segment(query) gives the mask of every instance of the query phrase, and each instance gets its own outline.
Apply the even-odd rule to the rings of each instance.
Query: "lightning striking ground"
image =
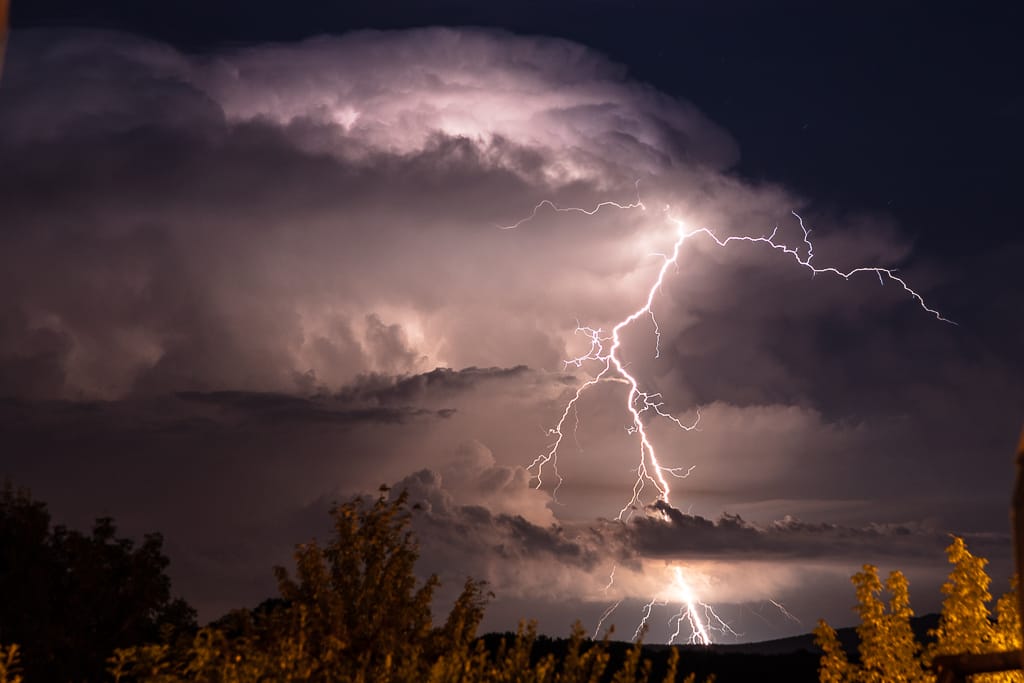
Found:
[[[570,413],[576,414],[579,401],[588,389],[601,382],[621,383],[628,387],[624,408],[632,419],[626,431],[638,437],[636,476],[631,497],[619,511],[617,519],[627,521],[637,509],[644,506],[643,492],[650,486],[656,493],[653,501],[671,506],[671,489],[669,478],[687,478],[695,467],[670,467],[662,464],[645,427],[644,414],[649,413],[670,420],[683,431],[697,430],[700,419],[699,406],[692,422],[686,423],[665,410],[661,394],[644,391],[636,377],[629,372],[620,355],[623,330],[642,318],[650,318],[655,336],[655,358],[659,357],[661,332],[653,310],[654,301],[671,269],[677,267],[683,243],[694,237],[705,237],[723,249],[734,242],[759,243],[788,256],[814,276],[830,275],[849,280],[859,274],[875,274],[883,286],[887,280],[897,284],[926,312],[941,322],[956,324],[933,308],[892,269],[867,265],[844,271],[832,266],[820,267],[814,264],[814,246],[802,217],[793,211],[802,233],[802,244],[795,248],[778,239],[778,225],[768,235],[754,236],[747,235],[720,237],[707,227],[689,229],[681,219],[669,216],[668,220],[676,226],[676,238],[669,254],[657,254],[663,262],[641,305],[613,326],[608,334],[602,329],[578,324],[575,332],[590,339],[587,353],[565,361],[565,367],[583,368],[584,364],[597,366],[596,374],[580,384],[566,404],[557,423],[547,431],[553,439],[547,450],[536,457],[528,468],[535,478],[537,488],[543,487],[545,468],[549,466],[555,481],[551,496],[556,497],[564,479],[558,471],[558,456]],[[679,566],[674,568],[673,589],[683,606],[674,618],[676,630],[669,642],[679,637],[685,621],[691,634],[688,642],[707,645],[712,642],[709,623],[723,631],[736,635],[711,607],[696,597]],[[502,229],[516,229],[536,218],[545,207],[557,212],[580,213],[591,216],[605,208],[646,210],[637,186],[637,199],[627,205],[605,200],[592,209],[559,206],[548,199],[538,203],[530,215]],[[634,637],[638,639],[646,627],[654,606],[668,603],[655,598],[646,604]],[[605,611],[598,624],[598,629],[619,604],[621,600]],[[783,606],[771,601],[788,618],[796,619]]]
[[[788,619],[798,624],[802,623],[798,618],[793,615],[780,603],[772,599],[767,600],[776,608]]]
[[[675,618],[676,630],[669,640],[669,644],[673,643],[680,634],[684,620],[688,622],[691,633],[690,643],[707,645],[712,642],[706,626],[696,609],[697,604],[702,604],[695,598],[691,587],[684,577],[682,567],[674,566],[674,587],[680,594],[682,605],[679,612]]]

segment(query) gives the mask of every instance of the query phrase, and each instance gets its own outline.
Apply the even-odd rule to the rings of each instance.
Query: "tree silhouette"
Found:
[[[133,541],[117,537],[115,524],[110,518],[98,519],[89,535],[60,526],[50,527],[51,518],[44,503],[33,500],[28,492],[6,485],[0,495],[0,643],[17,643],[21,649],[26,680],[52,681],[97,680],[103,677],[106,657],[116,648],[167,639],[195,628],[195,612],[182,599],[172,599],[166,570],[169,560],[162,554],[162,536],[149,533],[137,548]]]

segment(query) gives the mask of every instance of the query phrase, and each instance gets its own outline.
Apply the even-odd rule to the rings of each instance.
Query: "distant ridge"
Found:
[[[680,650],[679,672],[695,673],[698,682],[713,674],[717,683],[747,683],[751,681],[784,680],[790,683],[817,683],[820,651],[814,643],[814,635],[809,634],[753,643],[729,644],[714,644],[710,646],[686,645],[675,646],[653,645],[643,648],[654,656],[654,671],[662,672],[661,659],[671,646]],[[938,625],[939,615],[929,614],[911,618],[911,626],[919,643],[931,642],[927,632]],[[846,627],[837,630],[838,639],[851,660],[856,661],[858,641],[855,627]]]
[[[683,646],[687,649],[702,649],[727,654],[744,654],[777,655],[788,654],[804,651],[819,653],[818,649],[814,643],[814,634],[807,634],[760,642],[735,644],[714,644],[708,647],[694,646]],[[930,642],[928,632],[936,628],[939,620],[939,614],[928,614],[911,618],[911,627],[919,643]],[[851,657],[856,655],[858,640],[855,626],[837,629],[838,638],[844,649]]]
[[[814,635],[809,634],[753,643],[731,644],[717,644],[709,646],[650,644],[643,647],[645,657],[650,658],[652,665],[651,680],[661,680],[665,672],[667,655],[671,648],[680,652],[678,671],[682,674],[694,673],[699,682],[714,674],[716,683],[748,683],[752,681],[783,680],[789,683],[817,683],[820,652],[814,643]],[[553,654],[557,657],[564,656],[568,640],[540,636],[535,643],[532,655],[535,660],[547,654]],[[911,618],[911,626],[919,642],[923,644],[929,642],[928,631],[937,627],[939,617],[936,613]],[[602,681],[611,681],[611,672],[621,665],[632,643],[616,641],[609,643],[610,667]],[[858,640],[854,626],[836,630],[839,640],[852,660],[856,660]],[[493,653],[503,639],[514,637],[512,633],[492,633],[481,637]]]

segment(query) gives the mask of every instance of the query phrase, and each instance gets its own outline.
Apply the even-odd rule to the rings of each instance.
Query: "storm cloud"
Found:
[[[772,184],[743,182],[729,172],[740,153],[737,143],[689,102],[660,93],[598,53],[562,40],[469,29],[425,29],[403,32],[368,32],[194,54],[123,33],[25,30],[12,37],[0,97],[0,419],[7,445],[0,470],[51,502],[62,521],[113,513],[129,531],[160,529],[168,538],[177,584],[208,617],[271,592],[270,563],[287,561],[288,545],[322,529],[329,503],[390,482],[414,496],[425,567],[457,585],[467,573],[489,580],[499,598],[489,626],[505,629],[534,608],[595,619],[614,598],[648,601],[665,579],[653,566],[682,561],[704,578],[704,594],[735,606],[788,596],[812,607],[869,558],[940,568],[947,531],[970,533],[996,555],[1005,531],[1008,455],[1022,396],[1020,354],[931,316],[903,291],[868,274],[845,280],[810,273],[764,245],[691,239],[654,300],[658,328],[646,317],[624,331],[623,358],[648,391],[662,393],[665,411],[688,421],[701,414],[700,431],[679,432],[670,421],[649,423],[665,465],[694,470],[674,488],[674,507],[639,508],[627,522],[608,521],[630,499],[637,463],[620,383],[598,383],[579,404],[558,465],[566,481],[556,495],[524,468],[551,443],[550,429],[577,386],[597,370],[562,364],[587,348],[577,324],[609,329],[641,303],[675,236],[673,218],[726,235],[778,235],[794,246],[803,239],[794,210],[812,227],[817,264],[891,266],[944,315],[977,314],[939,263],[916,257],[911,232],[886,216],[834,210]],[[619,567],[617,588],[605,590],[612,567]],[[755,566],[764,583],[741,580]],[[777,622],[761,635],[787,633]]]

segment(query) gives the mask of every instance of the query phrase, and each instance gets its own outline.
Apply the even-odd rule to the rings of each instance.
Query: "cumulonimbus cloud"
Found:
[[[720,169],[735,155],[729,137],[689,105],[628,80],[621,68],[576,44],[489,32],[436,29],[401,33],[365,33],[195,57],[134,37],[110,33],[24,32],[15,40],[0,111],[0,142],[4,149],[7,296],[11,299],[3,335],[5,387],[21,395],[117,397],[135,391],[232,388],[278,390],[309,374],[336,387],[364,371],[399,373],[447,365],[491,364],[504,349],[482,352],[466,319],[527,351],[525,360],[551,362],[560,345],[524,306],[535,271],[509,267],[531,249],[551,251],[550,240],[523,240],[508,260],[509,243],[494,226],[531,206],[539,194],[572,185],[581,196],[599,186],[620,185],[654,169],[694,163]],[[486,282],[478,265],[483,256],[495,277]]]
[[[563,366],[588,340],[572,333],[578,323],[608,328],[638,306],[675,235],[671,217],[731,234],[801,233],[790,211],[807,203],[784,188],[732,176],[738,144],[687,101],[659,92],[592,50],[565,41],[471,29],[426,29],[391,33],[370,32],[193,54],[137,37],[105,32],[25,31],[12,37],[0,98],[0,409],[12,473],[64,498],[69,517],[99,506],[183,538],[184,582],[206,610],[232,605],[194,569],[241,565],[216,553],[218,534],[273,534],[279,546],[295,540],[278,521],[297,511],[323,513],[323,501],[398,480],[419,497],[425,561],[446,560],[450,572],[479,574],[510,596],[564,595],[591,605],[617,562],[630,596],[655,589],[643,568],[682,559],[728,568],[762,561],[782,567],[772,586],[796,585],[799,561],[835,566],[875,551],[914,560],[935,549],[940,528],[967,521],[963,513],[992,498],[981,466],[917,492],[923,453],[932,478],[953,470],[972,444],[950,425],[967,420],[982,430],[1002,419],[981,402],[954,407],[950,394],[1020,396],[1003,364],[973,355],[893,286],[815,278],[778,253],[745,243],[726,249],[692,239],[657,296],[658,353],[647,318],[625,332],[623,358],[673,415],[702,416],[702,431],[683,436],[651,426],[670,465],[699,466],[681,487],[697,511],[669,510],[625,524],[583,521],[613,514],[628,497],[635,468],[635,439],[623,429],[621,384],[597,385],[573,416],[578,427],[562,461],[567,480],[557,503],[521,468],[551,443],[549,429],[585,369]],[[817,259],[837,266],[901,264],[913,243],[891,219],[819,210],[805,218],[835,219],[814,233]],[[930,526],[870,524],[910,518],[908,506],[942,500],[944,519]],[[905,274],[926,294],[943,283],[928,263],[910,263]],[[141,502],[113,480],[162,487]],[[754,595],[718,584],[707,594],[742,601]],[[766,512],[816,513],[804,524]],[[180,500],[204,501],[182,512]]]

